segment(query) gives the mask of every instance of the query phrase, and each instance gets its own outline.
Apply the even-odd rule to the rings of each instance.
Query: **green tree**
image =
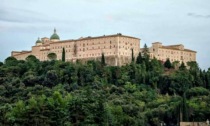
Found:
[[[140,51],[137,57],[136,62],[137,64],[141,64],[143,61],[142,55]]]
[[[179,69],[180,63],[179,61],[175,61],[172,63],[172,67],[177,70]]]
[[[39,61],[34,55],[30,55],[26,58],[26,62],[27,66],[26,64],[27,69],[32,70],[32,71],[39,70]]]
[[[54,53],[49,53],[47,56],[49,60],[56,60],[57,59],[57,55]]]
[[[210,90],[210,69],[208,69],[208,71],[206,73],[206,88]]]
[[[47,85],[46,86],[51,88],[52,87],[55,85],[57,85],[58,81],[58,79],[59,79],[57,74],[55,70],[51,70],[47,72],[46,75],[46,76],[43,83],[45,84],[43,85]]]
[[[182,101],[182,106],[181,104],[182,109],[182,113],[183,117],[182,121],[187,122],[189,121],[189,109],[187,103],[187,101],[185,93],[184,93]]]
[[[169,69],[172,68],[172,65],[169,58],[168,57],[165,63],[164,62],[164,67]]]
[[[132,55],[131,54],[132,62],[134,62],[135,61],[133,48],[131,49]]]
[[[26,61],[30,61],[35,62],[40,61],[33,55],[29,55],[26,59]]]
[[[182,62],[179,68],[179,70],[186,70],[186,66],[185,66],[184,62]]]
[[[149,65],[150,59],[149,50],[146,44],[145,43],[143,50],[142,49],[143,57],[143,61],[144,61],[146,66],[146,70],[149,70],[150,64]]]
[[[124,87],[126,90],[127,91],[131,93],[134,93],[132,92],[136,91],[136,85],[134,84],[129,83],[131,82],[126,82],[126,85],[125,83]]]
[[[0,67],[3,66],[3,62],[0,62]]]
[[[38,81],[38,77],[33,74],[29,73],[31,74],[25,75],[25,76],[22,81],[24,81],[22,82],[26,85],[24,86],[34,86]]]
[[[191,98],[187,100],[187,104],[189,108],[189,114],[190,114],[189,116],[191,117],[191,121],[200,122],[203,120],[204,120],[210,116],[208,116],[210,112],[210,111],[208,107],[210,99],[209,96],[204,96],[200,95],[202,96],[192,97]]]
[[[62,53],[62,61],[65,62],[65,48],[63,48]]]
[[[163,67],[162,63],[155,58],[153,58],[150,63],[150,69],[148,69],[156,73],[162,73],[163,71]]]
[[[18,62],[16,58],[12,57],[9,57],[5,59],[5,64],[9,66],[13,66],[17,65]]]
[[[178,71],[170,76],[172,77],[171,79],[171,83],[169,89],[174,92],[174,93],[179,95],[182,96],[183,96],[183,95],[186,91],[192,87],[192,79],[190,73],[186,71]]]
[[[199,69],[198,65],[196,61],[190,61],[192,62],[187,62],[187,66],[191,67],[190,68],[190,70],[195,70],[193,71],[199,70]]]
[[[101,61],[102,66],[105,66],[106,65],[105,60],[104,52],[103,54],[102,52]]]
[[[147,61],[143,56],[139,64],[132,63],[124,66],[110,66],[102,67],[102,62],[89,61],[85,64],[78,63],[64,62],[60,60],[56,61],[54,60],[50,61],[34,62],[35,58],[31,56],[24,61],[12,58],[7,60],[0,68],[0,125],[5,126],[14,125],[18,126],[22,125],[25,126],[32,125],[30,126],[44,125],[48,126],[60,125],[64,126],[75,125],[111,125],[127,125],[146,126],[159,125],[162,120],[168,125],[176,125],[180,119],[180,114],[187,121],[202,121],[210,116],[210,111],[209,106],[210,104],[210,69],[206,71],[201,70],[195,63],[188,63],[189,69],[172,71],[164,73],[164,67],[162,63],[155,58]]]
[[[142,51],[144,58],[148,57],[149,53],[149,50],[146,43],[145,42],[144,47]]]
[[[200,87],[195,87],[193,88],[192,88],[186,91],[186,96],[188,99],[194,97],[208,96],[210,95],[209,89],[208,91],[206,88]]]

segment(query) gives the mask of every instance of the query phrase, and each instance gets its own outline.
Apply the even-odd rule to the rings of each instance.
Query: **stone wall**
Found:
[[[114,66],[120,66],[125,65],[131,63],[131,57],[129,57],[121,56],[117,58],[117,56],[105,56],[105,62],[107,65]],[[79,62],[83,63],[87,63],[89,61],[93,60],[97,61],[101,61],[101,56],[99,57],[88,58],[78,59]],[[76,62],[76,58],[75,60],[72,60],[72,62]]]
[[[180,122],[180,126],[208,126],[206,122]]]

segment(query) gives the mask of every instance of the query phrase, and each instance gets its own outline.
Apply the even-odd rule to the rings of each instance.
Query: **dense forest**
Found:
[[[80,126],[85,125],[98,126],[160,126],[162,124],[169,126],[175,126],[181,121],[204,121],[210,117],[210,71],[201,70],[196,62],[188,62],[188,68],[182,63],[178,68],[176,62],[171,63],[169,59],[163,64],[156,59],[150,59],[148,55],[140,53],[136,59],[132,58],[132,62],[124,66],[107,66],[103,54],[101,61],[89,61],[83,64],[78,61],[77,63],[65,62],[65,58],[61,61],[57,60],[39,61],[36,57],[31,55],[27,57],[25,61],[16,59],[12,57],[8,57],[4,63],[0,62],[0,125],[5,126]]]

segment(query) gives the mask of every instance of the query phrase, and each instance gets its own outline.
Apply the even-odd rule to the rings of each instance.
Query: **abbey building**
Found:
[[[178,61],[179,63],[184,62],[186,64],[191,61],[196,61],[196,51],[190,50],[191,49],[186,49],[185,50],[184,45],[180,44],[176,45],[170,45],[166,46],[159,42],[154,42],[156,43],[152,43],[152,47],[149,48],[150,56],[151,58],[155,58],[154,57],[163,62],[165,62],[168,58],[172,62]]]
[[[130,63],[131,59],[132,51],[133,49],[134,57],[137,57],[138,54],[140,49],[140,39],[138,38],[133,37],[120,34],[120,33],[112,35],[106,35],[95,37],[91,37],[91,36],[77,39],[73,40],[60,40],[59,36],[57,34],[55,29],[53,35],[49,38],[45,37],[37,40],[35,45],[33,46],[31,51],[21,51],[23,52],[12,51],[12,56],[19,60],[25,60],[26,56],[33,55],[41,61],[49,60],[48,58],[48,54],[51,53],[55,53],[57,56],[57,60],[61,60],[63,48],[65,49],[65,60],[68,61],[75,62],[78,60],[82,61],[80,62],[85,62],[88,60],[100,60],[103,52],[104,55],[106,60],[106,64],[115,66],[119,66],[124,65]]]
[[[44,37],[37,40],[35,44],[30,51],[12,51],[11,55],[19,60],[25,60],[29,55],[33,55],[41,61],[49,60],[48,54],[52,53],[56,53],[57,60],[62,60],[62,54],[63,48],[65,51],[65,60],[70,62],[74,62],[78,61],[85,62],[89,60],[100,60],[103,52],[105,58],[106,64],[114,66],[121,66],[127,64],[131,62],[132,52],[134,57],[136,58],[141,50],[140,47],[140,39],[135,37],[128,36],[120,34],[120,33],[112,35],[106,35],[94,37],[89,36],[87,37],[82,37],[78,39],[61,40],[54,28],[54,32],[50,38]],[[183,45],[179,45],[163,46],[162,43],[157,42],[152,44],[152,47],[149,48],[150,56],[152,58],[156,58],[159,60],[164,61],[168,58],[172,61],[177,61],[186,63],[190,61],[196,61],[196,52],[192,50],[185,49]]]

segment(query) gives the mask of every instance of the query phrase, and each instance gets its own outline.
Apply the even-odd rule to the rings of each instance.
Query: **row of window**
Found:
[[[108,42],[103,41],[105,42],[99,43],[101,42],[96,43],[92,42],[92,46],[93,45],[98,44],[106,44]],[[83,47],[86,45],[91,45],[91,44],[87,43],[85,43],[87,44],[83,43]],[[112,44],[112,41],[109,41],[110,44]],[[80,45],[81,47],[81,44]]]
[[[80,47],[79,51],[91,50],[96,49],[108,49],[107,46],[102,47],[98,46],[99,47],[86,48],[87,49],[83,48],[82,50]],[[126,49],[124,50],[132,49],[132,47],[124,46],[122,46],[122,48]],[[115,48],[116,47],[114,44],[113,46],[109,46],[109,49]],[[65,52],[70,52],[70,49],[65,49]],[[58,53],[63,51],[61,50],[55,50],[55,52],[59,52]],[[121,46],[119,46],[119,50],[121,48]],[[136,50],[137,50],[137,49],[136,48]]]
[[[165,55],[165,53],[160,53],[162,54],[158,54],[158,56],[162,56],[175,58],[179,58],[179,56],[173,55]],[[193,55],[190,54],[189,56],[191,57]],[[185,56],[186,56],[186,55],[185,54]],[[187,57],[188,57],[188,56],[187,55]]]
[[[63,46],[53,46],[52,49],[58,49],[65,48],[69,48],[72,46],[70,45],[67,45]],[[125,45],[129,45],[128,43],[130,43],[130,45],[130,46],[137,45],[135,44],[137,43],[124,42],[124,41],[121,43],[126,43],[125,44]],[[108,42],[104,41],[103,43],[100,42],[96,43],[92,42],[92,45],[99,44],[104,44]],[[79,44],[81,45],[79,46],[83,45],[84,48],[86,44],[87,45],[91,45],[91,44],[86,42],[86,43]],[[110,44],[112,44],[112,41],[109,41]],[[120,40],[119,42],[120,44],[121,42]]]
[[[179,59],[179,56],[171,56],[167,55],[163,57],[166,58],[173,59],[171,58],[175,59]],[[192,59],[187,57],[183,58],[183,56],[181,56],[180,60],[188,59],[186,60],[190,59],[190,60]],[[158,56],[160,56],[159,54]]]
[[[84,52],[86,50],[101,49],[107,49],[106,46],[102,47],[98,46],[98,48],[96,48],[92,47],[92,49],[88,48],[84,49],[86,48],[81,49],[80,47],[79,51],[83,51]],[[62,53],[63,50],[59,49],[60,50],[54,50],[55,53]],[[130,46],[130,48],[128,47],[124,47],[124,46],[121,48],[126,48],[125,49],[125,50],[132,49]],[[73,50],[67,49],[65,49],[65,52],[70,52]],[[114,46],[111,46],[109,47],[110,49],[115,48],[115,44]],[[44,53],[41,54],[45,55],[45,51]],[[119,47],[120,49],[121,47],[120,45]],[[77,50],[78,49],[74,50],[77,51]],[[136,51],[138,51],[137,48]],[[46,52],[46,54],[47,54],[47,53]]]
[[[99,53],[94,53],[96,54],[93,53],[91,54],[87,54],[79,55],[79,57],[83,57],[81,56],[86,57],[96,56],[100,56],[103,54]],[[114,55],[117,53],[115,52],[105,52],[104,55]],[[129,53],[119,52],[119,55],[131,55],[131,53]],[[67,57],[65,58],[70,58],[76,56],[74,54],[70,55],[69,54],[65,56]],[[48,58],[46,57],[42,55],[41,54],[41,59],[45,59],[44,60]],[[57,55],[58,57],[61,55]]]
[[[182,52],[178,51],[164,50],[160,50],[160,52],[164,53],[177,54],[181,53],[181,55],[187,55],[192,56],[194,54],[187,52]],[[155,51],[155,49],[152,50]]]
[[[181,59],[182,62],[183,61],[185,60],[185,62],[192,61],[191,57],[188,61],[187,59]],[[171,62],[177,61],[181,61],[177,59],[170,59]],[[161,58],[163,59],[159,58],[159,60],[165,61],[167,59]]]
[[[67,47],[65,48],[70,48],[72,46],[69,45],[65,45],[67,46],[56,46],[51,48],[54,49],[61,49]]]
[[[42,47],[39,49],[49,49],[51,47],[48,46],[46,47]]]

